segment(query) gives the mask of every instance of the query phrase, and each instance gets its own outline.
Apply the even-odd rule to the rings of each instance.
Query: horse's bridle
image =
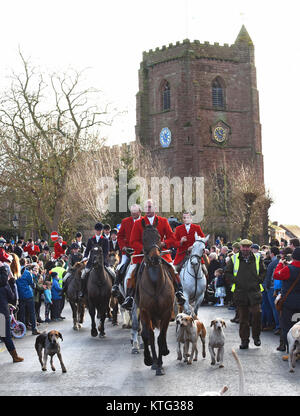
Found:
[[[144,259],[145,265],[150,266],[155,266],[162,263],[161,257],[156,255],[155,256],[151,256],[149,255],[152,249],[156,248],[157,249],[161,252],[161,246],[160,248],[157,244],[153,244],[146,252],[144,249]]]

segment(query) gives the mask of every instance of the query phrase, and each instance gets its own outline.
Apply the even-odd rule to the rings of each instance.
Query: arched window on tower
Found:
[[[212,83],[212,104],[214,108],[224,109],[225,107],[225,89],[224,84],[220,78],[218,76]]]
[[[171,107],[170,86],[168,82],[166,81],[165,81],[162,86],[162,110],[169,110]]]

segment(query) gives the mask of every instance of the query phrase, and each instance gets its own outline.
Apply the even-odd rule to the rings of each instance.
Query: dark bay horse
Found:
[[[169,354],[166,338],[168,326],[171,318],[174,302],[174,290],[172,282],[168,272],[168,266],[163,263],[160,253],[161,245],[161,240],[160,235],[156,228],[157,222],[153,226],[149,225],[145,226],[145,222],[142,222],[144,230],[143,235],[144,267],[137,280],[136,302],[140,310],[140,317],[142,325],[142,336],[144,344],[144,363],[156,370],[156,375],[163,375],[164,371],[162,367],[162,357]],[[155,338],[154,329],[156,328],[160,330],[158,338],[158,356],[155,347]],[[150,354],[149,345],[151,349]]]
[[[81,327],[84,319],[85,307],[85,300],[79,297],[80,287],[81,273],[86,264],[78,262],[67,271],[72,275],[68,279],[68,284],[67,288],[66,295],[70,303],[72,309],[73,319],[73,329],[78,331]]]
[[[95,338],[98,333],[96,328],[95,317],[96,310],[100,320],[100,324],[98,328],[99,332],[100,332],[99,337],[105,337],[104,324],[109,305],[111,295],[112,283],[111,279],[104,268],[103,252],[101,246],[94,246],[90,252],[92,264],[92,268],[89,274],[87,286],[87,303],[92,325],[91,334]]]

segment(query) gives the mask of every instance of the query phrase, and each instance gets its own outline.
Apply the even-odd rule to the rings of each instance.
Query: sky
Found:
[[[298,30],[299,0],[274,1],[264,0],[216,0],[212,1],[194,0],[80,0],[16,0],[2,2],[0,31],[1,45],[0,76],[0,90],[8,85],[10,72],[19,68],[18,49],[34,64],[48,71],[64,71],[69,68],[80,70],[88,68],[85,77],[89,85],[102,91],[104,100],[123,113],[114,120],[113,126],[103,132],[109,145],[135,140],[136,106],[136,94],[138,90],[138,71],[143,52],[184,39],[233,44],[243,23],[255,46],[255,59],[260,106],[260,115],[265,172],[265,183],[274,201],[270,211],[270,219],[281,224],[300,224],[299,212],[300,198],[297,182],[300,161],[299,94],[300,40]]]

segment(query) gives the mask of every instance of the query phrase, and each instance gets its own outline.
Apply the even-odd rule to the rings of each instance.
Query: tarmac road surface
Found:
[[[101,396],[197,396],[206,391],[219,391],[226,384],[229,388],[225,396],[238,396],[239,377],[237,365],[231,354],[231,347],[235,348],[242,364],[245,376],[245,394],[253,396],[300,396],[300,361],[296,363],[295,373],[289,373],[288,363],[281,360],[282,353],[276,351],[280,338],[269,331],[261,334],[262,347],[255,347],[251,338],[249,350],[239,350],[240,341],[238,333],[239,325],[229,322],[235,312],[224,307],[204,306],[200,307],[198,314],[209,332],[211,319],[222,317],[228,326],[224,329],[225,339],[224,369],[211,365],[208,347],[208,335],[206,345],[206,359],[202,358],[200,340],[198,347],[199,351],[198,360],[190,365],[177,361],[175,334],[175,322],[170,323],[167,337],[170,354],[164,358],[165,376],[156,376],[154,371],[144,365],[143,358],[143,351],[137,355],[131,355],[130,329],[122,329],[121,317],[119,314],[119,326],[114,327],[110,321],[106,320],[106,337],[101,339],[90,336],[90,318],[87,311],[83,327],[78,333],[72,329],[71,309],[67,302],[63,314],[66,318],[64,321],[46,324],[42,324],[38,327],[39,331],[56,329],[63,334],[61,345],[63,360],[68,372],[63,374],[57,357],[53,358],[56,372],[52,372],[48,358],[47,372],[42,372],[34,346],[36,337],[31,335],[31,330],[23,339],[15,340],[16,348],[20,356],[24,357],[24,363],[13,363],[3,344],[0,344],[0,396],[70,396],[74,395]],[[45,308],[42,304],[42,315]]]

